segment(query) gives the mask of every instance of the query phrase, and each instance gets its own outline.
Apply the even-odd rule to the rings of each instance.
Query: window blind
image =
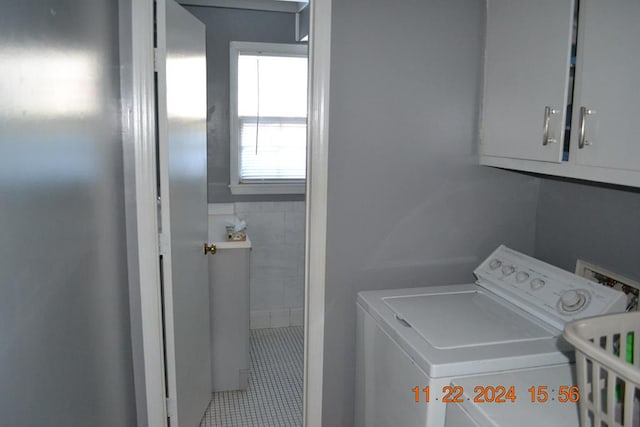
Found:
[[[262,54],[245,54],[241,53],[238,58],[238,109],[239,179],[241,183],[254,182],[270,182],[303,181],[306,175],[307,58],[297,56],[281,56]]]

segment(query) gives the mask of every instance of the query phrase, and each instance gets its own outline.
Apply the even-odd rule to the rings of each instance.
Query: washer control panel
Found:
[[[561,330],[565,323],[581,318],[609,313],[624,312],[626,305],[626,296],[621,292],[601,285],[501,245],[473,272],[477,278],[477,284],[504,298],[528,312]]]

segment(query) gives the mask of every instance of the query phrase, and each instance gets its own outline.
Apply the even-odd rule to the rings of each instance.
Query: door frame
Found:
[[[160,290],[158,216],[156,174],[156,130],[154,74],[155,69],[153,0],[120,0],[121,17],[122,90],[124,178],[127,225],[127,242],[133,363],[138,421],[138,425],[167,426],[167,411],[161,291]],[[311,0],[309,58],[309,98],[307,180],[306,186],[305,313],[303,425],[307,427],[320,427],[322,423],[325,281],[329,116],[331,28],[331,0]]]
[[[154,48],[154,0],[119,0],[121,79],[121,99],[127,253],[133,372],[138,426],[167,426],[165,370],[159,252],[156,164],[156,113],[154,73],[155,69]]]
[[[310,0],[309,74],[308,147],[306,194],[305,296],[303,409],[303,427],[322,427],[322,405],[323,389],[325,290],[327,215],[327,192],[328,170],[330,72],[331,48],[331,12],[332,0]]]

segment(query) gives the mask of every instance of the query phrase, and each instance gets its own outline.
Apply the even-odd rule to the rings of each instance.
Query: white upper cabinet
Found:
[[[487,18],[484,86],[480,135],[480,163],[485,165],[616,184],[640,187],[640,0],[487,0]],[[576,40],[575,57],[572,62],[572,44]],[[575,83],[573,76],[571,63],[575,63]],[[580,15],[576,21],[576,9]]]
[[[574,0],[517,1],[512,0],[488,0],[485,63],[485,84],[483,106],[482,152],[486,155],[514,158],[558,162],[562,160],[571,50],[572,22],[574,10]]]
[[[640,0],[582,0],[580,7],[580,28],[578,46],[575,107],[572,134],[572,151],[577,164],[619,169],[640,171],[640,75]]]

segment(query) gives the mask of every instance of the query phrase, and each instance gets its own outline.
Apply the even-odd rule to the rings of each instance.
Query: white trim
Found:
[[[298,184],[280,184],[276,183],[274,184],[233,184],[229,185],[232,194],[237,195],[273,194],[305,194],[305,184],[302,183]]]
[[[309,2],[307,1],[300,1],[302,2],[297,2],[298,6],[297,14],[298,13],[299,13],[305,8],[309,6]]]
[[[177,383],[175,341],[175,329],[173,304],[172,259],[171,246],[169,243],[163,257],[163,284],[165,356],[167,384],[167,398],[177,400]],[[157,46],[156,51],[157,71],[157,103],[158,117],[168,118],[166,76],[166,57],[167,53],[166,32],[166,12],[167,6],[165,0],[156,0],[156,28]],[[170,242],[171,230],[170,216],[169,171],[168,134],[168,125],[167,120],[159,120],[157,125],[158,133],[158,151],[160,174],[160,226],[161,232]],[[179,425],[179,416],[176,412],[171,413],[170,425]]]
[[[230,86],[229,91],[230,111],[230,183],[229,187],[233,195],[280,194],[305,194],[305,183],[240,183],[239,170],[239,137],[238,133],[239,123],[237,102],[238,84],[237,76],[238,62],[238,56],[242,53],[258,54],[265,52],[283,56],[308,57],[308,47],[302,44],[267,43],[255,42],[245,42],[231,41],[229,51],[229,64]]]
[[[479,163],[482,165],[557,176],[619,185],[640,188],[640,171],[635,171],[582,165],[575,163],[575,156],[570,158],[568,162],[557,163],[493,156],[479,155]]]
[[[327,194],[329,126],[330,65],[331,31],[331,0],[315,0],[311,2],[310,21],[309,94],[308,156],[306,222],[305,301],[304,395],[303,426],[308,427],[322,427],[322,414],[325,294],[326,246],[327,222]]]
[[[132,0],[121,3],[123,20],[121,24],[121,46],[127,58],[122,68],[123,148],[125,168],[125,197],[128,269],[134,367],[134,377],[136,381],[136,403],[139,425],[166,426],[163,342],[157,224],[154,63],[153,46],[153,0]],[[142,359],[142,366],[138,365],[137,359]],[[144,379],[142,384],[138,382],[139,377]]]
[[[218,7],[240,9],[257,10],[277,12],[295,13],[306,4],[305,0],[300,2],[288,0],[205,0],[179,0],[178,3],[185,6]]]
[[[230,44],[230,51],[235,51],[235,55],[237,59],[238,53],[254,53],[256,54],[266,52],[270,54],[277,54],[283,56],[290,56],[299,57],[308,55],[308,48],[306,44],[288,43],[275,43],[253,42],[231,41]],[[231,69],[238,68],[236,63],[236,67]]]

